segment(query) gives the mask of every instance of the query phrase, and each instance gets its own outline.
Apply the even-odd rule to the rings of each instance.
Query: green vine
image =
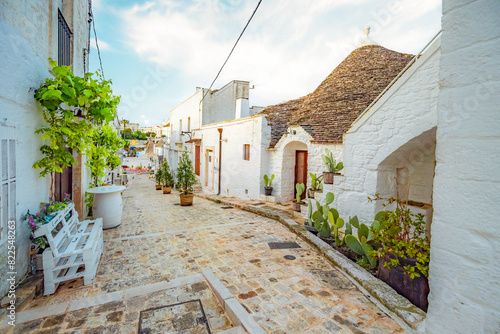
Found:
[[[89,161],[98,160],[104,157],[104,162],[92,167],[92,176],[101,175],[106,167],[116,166],[118,157],[110,157],[119,149],[119,144],[115,141],[105,139],[104,144],[100,135],[104,132],[107,139],[113,129],[107,125],[116,117],[116,108],[121,98],[112,94],[111,81],[103,79],[99,72],[95,73],[87,73],[82,77],[75,76],[69,66],[57,66],[57,62],[49,60],[52,67],[54,78],[47,78],[35,92],[34,97],[42,105],[42,115],[47,125],[34,132],[42,135],[42,140],[48,140],[40,149],[44,157],[33,164],[33,168],[40,169],[40,178],[51,174],[51,199],[53,195],[54,172],[62,172],[65,168],[75,165],[77,162],[72,153],[67,150],[71,149],[79,155],[86,154],[90,157]]]

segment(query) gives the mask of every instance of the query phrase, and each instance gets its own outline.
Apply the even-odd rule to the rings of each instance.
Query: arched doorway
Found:
[[[292,141],[284,147],[282,164],[281,169],[281,196],[284,201],[295,198],[295,185],[297,182],[307,184],[307,175],[308,148],[305,143],[297,141]]]
[[[401,199],[407,203],[410,210],[414,213],[421,213],[425,215],[426,225],[426,233],[430,238],[430,226],[432,219],[432,201],[434,172],[435,164],[436,128],[432,128],[407,142],[398,148],[384,159],[378,166],[377,175],[377,191],[383,199],[392,197]],[[377,211],[382,209],[381,203],[377,203]]]

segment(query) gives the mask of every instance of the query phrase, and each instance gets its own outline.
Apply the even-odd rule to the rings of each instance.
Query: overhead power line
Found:
[[[224,67],[228,61],[234,50],[249,24],[254,16],[262,1],[263,0],[259,0],[259,1],[251,16],[247,22],[245,26],[239,36],[232,48],[229,54],[218,72],[215,78],[212,82],[206,93],[204,95],[200,102],[201,103],[210,90],[222,71]]]
[[[105,79],[103,68],[102,61],[100,53],[99,45],[98,44],[98,40],[96,32],[95,23],[95,18],[93,15],[92,6],[91,8],[91,3],[89,0],[89,9],[90,13],[89,13],[92,20],[91,25],[92,23],[94,33],[96,46],[99,60],[100,64],[101,72],[104,79]]]

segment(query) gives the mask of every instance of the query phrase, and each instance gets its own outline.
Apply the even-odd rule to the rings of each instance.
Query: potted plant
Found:
[[[304,183],[297,183],[296,186],[296,198],[293,203],[293,207],[294,211],[299,212],[301,212],[301,205],[304,204],[301,197],[305,190],[305,186]]]
[[[429,291],[428,278],[430,255],[430,241],[425,235],[425,223],[423,214],[412,214],[405,202],[395,198],[390,198],[382,205],[395,204],[396,208],[392,211],[388,210],[378,212],[372,225],[377,227],[372,229],[374,241],[380,245],[374,253],[379,256],[379,278],[388,284],[418,307],[426,312],[428,306],[427,297]],[[377,193],[375,200],[380,199]]]
[[[193,187],[196,182],[196,179],[191,159],[189,158],[189,154],[186,149],[182,154],[181,160],[177,169],[177,180],[176,189],[180,191],[180,206],[192,206],[193,202],[194,193],[193,195],[194,188]]]
[[[159,169],[158,173],[160,174],[160,181],[163,187],[162,186],[163,192],[163,194],[167,194],[171,193],[171,188],[174,184],[174,180],[171,169],[170,168],[167,161],[165,159]]]
[[[35,214],[31,214],[29,211],[21,217],[26,222],[31,233],[32,251],[33,251],[32,257],[34,258],[36,270],[43,270],[43,256],[42,254],[46,247],[49,247],[48,242],[45,236],[34,238],[34,233],[37,229],[37,228],[50,222],[57,214],[61,210],[68,206],[71,201],[69,194],[65,194],[63,201],[64,202],[40,203],[40,211]]]
[[[155,188],[157,190],[162,190],[162,183],[161,185],[162,173],[160,167],[155,174],[155,179],[156,183]]]
[[[326,147],[325,150],[325,154],[322,155],[322,159],[326,166],[327,166],[328,170],[327,172],[323,172],[323,177],[325,185],[326,184],[333,184],[334,180],[334,175],[340,175],[339,171],[343,169],[343,163],[341,162],[336,162],[333,156],[333,152],[330,152]]]
[[[311,188],[308,189],[308,197],[310,198],[314,198],[314,195],[316,191],[321,191],[322,189],[322,184],[323,176],[317,177],[317,175],[312,173],[310,173],[311,179]]]
[[[273,173],[270,178],[269,178],[267,174],[264,175],[265,194],[267,196],[271,196],[273,188],[272,187],[272,180],[273,180],[275,176]]]

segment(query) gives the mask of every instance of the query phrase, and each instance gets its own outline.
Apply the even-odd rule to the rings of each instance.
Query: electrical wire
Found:
[[[105,81],[105,77],[103,69],[102,61],[100,53],[99,45],[98,44],[98,40],[96,32],[95,23],[95,17],[93,16],[93,12],[91,7],[89,9],[90,11],[90,15],[92,19],[92,23],[95,39],[96,46],[98,54],[98,56],[100,64],[101,72],[104,79]]]
[[[254,16],[262,1],[263,0],[259,0],[259,1],[251,16],[247,22],[245,26],[239,36],[232,48],[230,52],[220,69],[215,78],[212,82],[206,93],[203,96],[200,102],[200,105],[210,90],[222,71],[236,47],[243,34]]]

